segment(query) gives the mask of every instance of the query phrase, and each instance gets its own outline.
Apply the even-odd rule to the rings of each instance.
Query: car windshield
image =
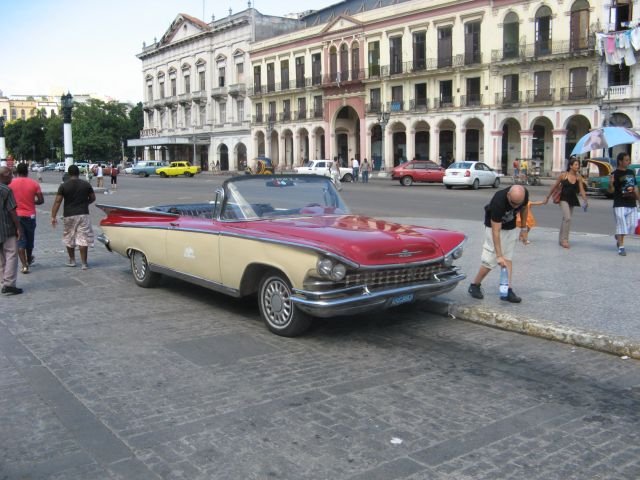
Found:
[[[284,176],[257,176],[232,178],[225,183],[225,201],[221,215],[222,220],[251,220],[264,218],[344,214],[350,213],[348,209],[329,178],[300,175],[286,175]]]
[[[449,169],[467,169],[472,167],[472,163],[470,162],[458,162],[451,164],[449,167]]]

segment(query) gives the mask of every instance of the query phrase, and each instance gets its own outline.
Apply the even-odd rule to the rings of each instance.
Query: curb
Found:
[[[573,345],[620,356],[625,356],[640,360],[640,342],[636,342],[620,336],[603,334],[598,332],[575,328],[562,327],[545,321],[492,311],[481,307],[458,305],[454,302],[439,300],[432,300],[424,303],[422,309],[430,313],[504,330],[528,335]]]

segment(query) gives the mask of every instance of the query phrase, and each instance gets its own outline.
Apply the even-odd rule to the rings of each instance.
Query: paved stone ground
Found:
[[[52,232],[43,214],[38,229],[37,262],[31,274],[19,276],[25,295],[0,298],[0,479],[268,479],[544,479],[637,479],[640,475],[640,369],[637,361],[426,314],[421,308],[407,308],[364,317],[318,321],[306,336],[287,340],[270,334],[259,320],[255,302],[235,300],[169,279],[156,289],[135,288],[125,260],[98,247],[90,251],[90,271],[66,268],[59,230]]]

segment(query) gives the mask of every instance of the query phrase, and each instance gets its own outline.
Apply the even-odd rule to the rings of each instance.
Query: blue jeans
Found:
[[[352,170],[354,182],[356,182],[358,181],[359,169],[358,167],[353,167]]]
[[[362,171],[362,177],[363,183],[368,183],[369,173],[368,171]]]
[[[20,216],[19,218],[22,229],[22,235],[20,239],[17,243],[17,248],[31,250],[34,248],[34,242],[36,225],[36,221],[35,217],[26,217]]]

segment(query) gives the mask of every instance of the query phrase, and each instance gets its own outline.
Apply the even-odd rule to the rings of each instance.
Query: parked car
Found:
[[[465,277],[453,264],[462,254],[466,238],[463,233],[394,223],[351,213],[329,178],[312,175],[292,175],[271,176],[245,175],[229,178],[217,189],[213,201],[195,204],[177,204],[138,208],[98,205],[107,215],[100,223],[103,233],[98,238],[108,249],[129,259],[134,282],[141,287],[152,287],[162,273],[235,297],[257,296],[261,317],[272,332],[284,336],[296,336],[309,328],[312,317],[346,316],[388,308],[429,298],[452,290]]]
[[[32,162],[30,168],[31,171],[34,172],[38,171],[41,167],[42,169],[42,164],[34,162]]]
[[[409,186],[415,182],[438,183],[442,183],[444,175],[445,169],[439,165],[432,161],[426,160],[413,160],[397,166],[392,169],[392,180],[399,180],[402,185]]]
[[[44,166],[44,171],[56,171],[56,168],[57,164],[55,163],[48,163],[48,164]]]
[[[164,166],[156,169],[156,173],[162,177],[167,177],[185,175],[183,176],[192,177],[201,172],[201,168],[198,166],[194,166],[189,163],[191,162],[183,161],[178,161],[174,162],[171,162],[168,166]]]
[[[88,170],[89,172],[89,163],[85,162],[75,162],[75,164],[78,168],[80,173],[83,174],[87,173]]]
[[[152,174],[155,174],[157,169],[168,165],[167,163],[160,161],[143,161],[139,162],[133,166],[131,172],[133,175],[137,175],[141,177],[147,177]]]
[[[465,186],[473,189],[477,189],[481,186],[489,186],[494,188],[498,188],[500,184],[500,175],[483,162],[466,161],[464,162],[456,162],[450,165],[446,170],[443,182],[447,189],[450,189],[454,186]]]
[[[61,172],[65,172],[66,168],[65,167],[65,162],[58,162],[57,164],[56,162],[55,170]]]
[[[587,174],[585,177],[587,194],[594,195],[602,195],[612,199],[613,193],[608,192],[609,184],[609,177],[616,168],[615,161],[610,163],[599,159],[587,159],[582,162],[587,164]],[[640,185],[640,164],[631,164],[628,168],[634,171],[636,176],[636,184]],[[597,175],[589,175],[593,169],[597,169]]]
[[[311,160],[306,162],[300,167],[294,168],[294,171],[299,174],[312,174],[330,177],[330,168],[333,162],[332,160]],[[342,182],[353,182],[353,172],[352,168],[340,167],[340,178]]]

